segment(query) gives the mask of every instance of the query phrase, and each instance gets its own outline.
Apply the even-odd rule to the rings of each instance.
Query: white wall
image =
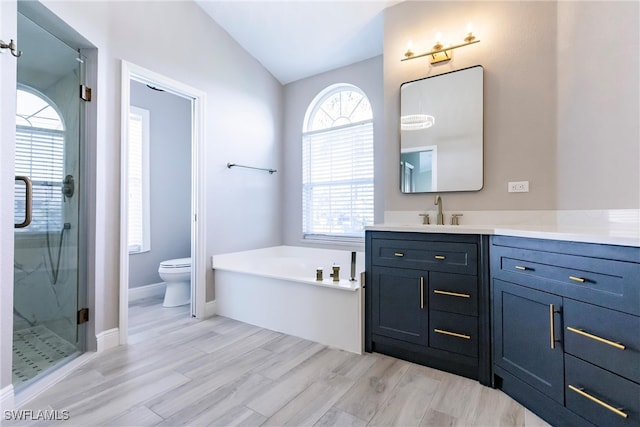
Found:
[[[640,2],[558,2],[557,119],[557,204],[559,209],[640,209],[640,65]]]
[[[97,332],[118,326],[118,244],[119,206],[120,60],[126,60],[202,90],[207,94],[205,155],[208,165],[206,182],[207,206],[205,253],[210,254],[277,244],[280,236],[278,209],[279,183],[267,174],[249,179],[225,166],[228,161],[269,164],[278,167],[282,95],[282,87],[260,64],[243,50],[193,2],[46,2],[50,9],[95,44],[99,52],[98,88],[96,94],[99,109],[98,134],[102,136],[98,143],[97,192],[99,216],[97,238],[101,249],[97,254],[96,287],[101,288],[97,298],[101,303],[103,315],[96,327]],[[212,296],[213,286],[209,270],[207,294]],[[255,221],[257,211],[261,221]]]
[[[191,239],[191,101],[174,94],[152,90],[140,82],[131,81],[130,104],[148,110],[150,118],[150,142],[149,146],[150,176],[150,251],[129,255],[129,287],[141,286],[161,282],[158,272],[159,262],[170,259],[190,257]]]
[[[375,222],[381,222],[383,218],[384,183],[387,178],[382,171],[384,160],[381,155],[386,144],[382,132],[384,110],[382,86],[382,57],[376,57],[355,64],[294,82],[285,86],[284,121],[283,182],[283,219],[284,245],[308,245],[302,239],[302,133],[304,117],[308,107],[315,97],[325,88],[336,83],[345,83],[354,85],[362,89],[369,99],[373,110],[374,148]],[[398,177],[396,172],[393,177]],[[317,246],[317,242],[311,245]]]

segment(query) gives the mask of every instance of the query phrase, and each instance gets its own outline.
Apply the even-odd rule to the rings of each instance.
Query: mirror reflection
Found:
[[[478,65],[473,67],[401,84],[401,116],[400,123],[401,141],[400,174],[401,192],[406,193],[468,191],[477,191],[483,187],[483,67]]]

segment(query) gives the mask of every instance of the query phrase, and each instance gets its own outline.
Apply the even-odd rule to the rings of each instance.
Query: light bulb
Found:
[[[470,22],[469,22],[466,27],[467,33],[472,33],[473,31],[473,24]]]

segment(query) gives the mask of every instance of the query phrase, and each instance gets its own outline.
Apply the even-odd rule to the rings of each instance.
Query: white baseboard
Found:
[[[204,317],[205,319],[216,315],[217,313],[217,309],[216,300],[214,300],[205,303]]]
[[[120,345],[120,334],[118,328],[113,328],[100,333],[96,334],[97,344],[97,353],[116,347]]]
[[[4,414],[4,410],[9,410],[14,409],[14,393],[13,386],[14,385],[10,384],[0,390],[0,408]]]
[[[164,282],[159,282],[161,283],[157,283],[133,288],[129,288],[128,292],[129,302],[145,298],[152,297],[159,297],[163,295],[166,287]]]

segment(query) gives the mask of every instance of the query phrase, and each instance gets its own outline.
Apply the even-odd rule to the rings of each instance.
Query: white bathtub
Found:
[[[359,274],[364,270],[364,253],[358,252],[356,258],[356,281],[350,281],[351,252],[347,251],[285,246],[253,250],[212,256],[216,302],[216,314],[360,354],[363,349],[363,291]],[[336,284],[329,275],[333,264],[340,265],[340,281]],[[321,283],[316,280],[316,270],[323,267],[324,279]]]

